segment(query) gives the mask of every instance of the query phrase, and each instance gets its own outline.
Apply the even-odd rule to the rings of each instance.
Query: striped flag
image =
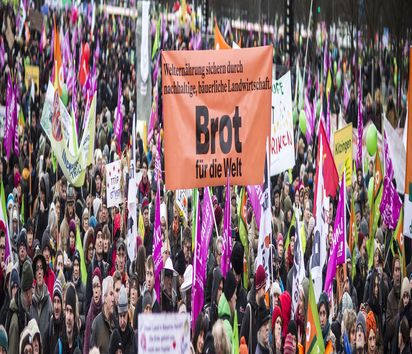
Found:
[[[324,353],[325,349],[323,340],[318,311],[315,299],[315,295],[314,291],[313,282],[310,275],[309,282],[309,301],[307,309],[307,315],[306,336],[305,351],[307,354],[312,353]]]

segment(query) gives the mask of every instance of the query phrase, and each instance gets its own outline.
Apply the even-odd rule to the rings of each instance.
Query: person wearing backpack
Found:
[[[33,283],[34,277],[31,262],[27,259],[23,264],[22,268],[21,287],[17,292],[14,298],[11,300],[10,307],[6,322],[6,329],[9,335],[9,354],[19,354],[19,347],[20,335],[28,323],[31,318],[30,313],[30,309],[32,304],[33,290]]]

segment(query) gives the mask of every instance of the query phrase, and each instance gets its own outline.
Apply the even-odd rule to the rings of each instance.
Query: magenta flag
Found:
[[[327,96],[327,112],[326,127],[326,131],[328,142],[329,144],[330,142],[330,123],[330,113],[331,115],[330,108],[330,92]]]
[[[162,179],[161,160],[161,140],[160,131],[158,134],[157,151],[157,153],[155,158],[155,162],[154,177],[156,181],[160,179]]]
[[[14,90],[14,103],[13,107],[14,107],[13,113],[14,129],[14,152],[16,156],[19,156],[19,141],[18,122],[17,102],[17,89],[18,91],[17,85],[15,85]]]
[[[335,276],[336,272],[336,267],[341,264],[344,264],[346,260],[346,223],[345,200],[345,176],[343,175],[341,180],[340,189],[339,201],[337,209],[335,221],[334,225],[334,229],[327,270],[324,287],[324,291],[331,297],[331,295],[333,288],[333,280]]]
[[[260,200],[263,194],[261,185],[252,185],[246,187],[248,196],[255,214],[256,223],[259,228],[261,216],[261,209]]]
[[[312,105],[309,99],[308,92],[306,89],[305,95],[304,106],[304,110],[306,115],[307,123],[308,121],[306,132],[306,137],[308,144],[311,144],[312,139],[313,135],[313,123],[314,121]]]
[[[2,70],[4,66],[5,62],[5,53],[4,42],[2,39],[0,42],[0,70]]]
[[[122,89],[121,76],[121,72],[119,72],[118,90],[117,111],[114,124],[114,133],[117,139],[117,141],[121,149],[121,138],[123,123],[123,118],[121,109],[122,103]]]
[[[346,80],[344,80],[344,97],[343,101],[344,105],[344,109],[346,112],[347,107],[349,102],[350,96],[349,88]]]
[[[196,237],[194,259],[194,264],[192,296],[192,326],[193,330],[198,315],[203,308],[204,298],[204,287],[206,283],[206,274],[208,250],[214,224],[212,203],[209,189],[207,186],[204,190],[203,206],[202,211],[202,221],[200,227],[200,213],[198,213],[198,218],[196,228]],[[198,199],[198,209],[200,204]]]
[[[383,191],[382,198],[379,210],[380,210],[382,219],[390,230],[395,230],[400,216],[401,206],[402,208],[402,202],[393,184],[391,179],[386,175],[384,179]]]
[[[356,164],[356,168],[362,168],[362,150],[363,146],[362,142],[363,138],[363,126],[362,105],[362,92],[361,75],[361,71],[360,69],[359,76],[358,98],[358,140],[357,147]]]
[[[14,143],[15,135],[15,131],[17,123],[16,119],[17,115],[16,114],[17,110],[16,101],[16,91],[13,85],[10,74],[9,72],[7,87],[6,90],[7,94],[6,99],[6,111],[5,132],[4,143],[6,154],[7,159],[8,159]]]
[[[229,174],[227,180],[226,193],[224,213],[224,225],[222,234],[223,242],[222,257],[221,264],[222,274],[225,278],[227,273],[230,269],[230,259],[232,248],[231,224],[231,217],[230,206],[231,208],[230,202],[231,200],[230,195]]]
[[[155,284],[154,286],[156,293],[158,301],[160,301],[160,290],[161,278],[160,278],[162,267],[163,269],[163,263],[161,251],[162,245],[161,229],[160,214],[160,185],[158,181],[157,183],[156,203],[155,210],[154,232],[153,235],[153,250],[154,272]]]

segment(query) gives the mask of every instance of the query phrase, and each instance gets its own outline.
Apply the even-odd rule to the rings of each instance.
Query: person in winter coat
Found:
[[[42,175],[40,182],[40,188],[39,199],[36,200],[38,206],[34,210],[38,211],[33,215],[37,215],[35,223],[36,225],[35,229],[36,231],[36,237],[40,242],[42,238],[43,233],[46,228],[48,224],[49,205],[50,199],[50,195],[51,187],[49,181],[49,177],[48,172]]]
[[[33,274],[35,274],[35,279],[36,283],[33,296],[31,309],[30,313],[32,318],[36,320],[39,325],[41,335],[42,339],[47,331],[48,323],[53,313],[52,309],[52,305],[49,293],[47,287],[44,282],[44,272],[46,268],[46,262],[44,256],[39,252],[34,258],[32,266],[33,266]]]
[[[398,334],[398,343],[399,353],[404,354],[409,354],[411,353],[410,340],[410,327],[407,319],[405,316],[401,318]]]
[[[235,276],[237,285],[236,290],[236,298],[237,296],[236,304],[236,308],[238,319],[238,330],[240,331],[243,318],[246,309],[247,303],[247,294],[242,282],[243,274],[243,270],[244,252],[243,247],[241,243],[237,241],[234,245],[232,251],[231,258],[231,262]]]
[[[320,322],[325,349],[332,347],[332,342],[334,342],[331,338],[333,335],[330,324],[329,319],[330,310],[329,303],[328,295],[324,292],[320,295],[318,303],[318,310]]]
[[[86,288],[86,295],[85,304],[86,308],[89,308],[92,297],[93,290],[92,287],[92,282],[94,269],[97,267],[100,269],[101,277],[103,279],[107,276],[108,272],[109,265],[103,259],[103,239],[102,226],[99,224],[97,224],[94,230],[95,248],[95,252],[92,260],[89,266],[88,271],[87,281]]]
[[[223,285],[224,281],[220,267],[216,267],[213,271],[213,276],[212,289],[211,300],[209,310],[210,327],[214,327],[213,326],[218,319],[218,306],[220,299],[221,296],[223,292]]]
[[[102,289],[103,306],[102,310],[93,321],[91,329],[90,342],[89,348],[93,348],[95,346],[98,348],[101,354],[107,354],[109,351],[109,343],[110,337],[113,331],[115,326],[113,317],[114,307],[114,302],[113,279],[110,275],[103,280]]]
[[[133,321],[135,331],[138,327],[138,315],[144,312],[143,301],[145,293],[148,292],[151,296],[151,300],[152,304],[151,308],[154,313],[160,313],[160,306],[157,299],[156,293],[154,290],[154,263],[153,258],[151,255],[147,258],[146,265],[146,279],[145,286],[138,300],[134,315],[134,319]]]
[[[93,292],[93,296],[90,307],[88,310],[86,319],[85,330],[84,342],[83,347],[83,353],[88,354],[89,352],[90,336],[92,324],[94,320],[101,311],[102,307],[102,284],[101,273],[99,268],[95,268],[93,275],[92,284]]]
[[[54,349],[56,345],[58,338],[62,336],[63,331],[64,317],[62,309],[63,298],[62,297],[62,286],[60,280],[56,279],[53,292],[53,314],[50,319],[47,330],[43,338],[43,343],[44,353],[51,353]]]
[[[64,219],[63,220],[60,226],[60,233],[61,245],[59,245],[59,249],[63,251],[67,250],[67,241],[69,240],[70,226],[70,221],[76,218],[74,206],[76,200],[75,193],[73,186],[67,186],[67,201]]]
[[[248,296],[248,302],[241,326],[240,337],[245,337],[247,345],[250,350],[250,354],[255,354],[257,343],[257,321],[256,323],[258,308],[258,304],[265,294],[266,276],[265,270],[260,264],[255,273],[254,286]]]
[[[121,340],[123,353],[126,354],[133,354],[136,346],[134,333],[129,321],[128,314],[128,301],[126,288],[123,285],[120,290],[119,299],[119,303],[117,307],[118,317],[118,322],[119,324],[117,329],[119,332]],[[111,336],[114,337],[114,331]]]
[[[270,313],[266,306],[265,301],[261,297],[258,311],[257,322],[258,333],[257,334],[257,345],[255,353],[258,354],[269,354],[270,352],[269,333]]]
[[[66,290],[65,301],[65,324],[62,336],[58,340],[54,350],[54,354],[73,354],[82,347],[81,338],[79,334],[79,320],[77,316],[78,311],[77,306],[77,299],[75,287],[72,283],[69,283]]]
[[[31,318],[30,309],[32,304],[33,290],[32,286],[34,278],[31,262],[27,260],[23,265],[22,270],[21,287],[17,292],[14,298],[11,300],[9,312],[6,321],[6,328],[9,338],[9,354],[19,354],[19,343],[20,335]]]
[[[80,319],[82,324],[82,328],[84,327],[85,319],[85,309],[84,305],[85,299],[85,287],[83,283],[82,282],[81,276],[80,261],[80,254],[78,250],[76,249],[73,255],[73,266],[72,279],[71,279],[75,287],[78,298],[79,304],[79,311]]]
[[[224,326],[228,337],[232,347],[238,345],[238,341],[237,330],[237,325],[236,302],[237,299],[236,294],[236,286],[237,286],[235,277],[232,271],[229,271],[227,274],[224,285],[224,291],[220,299],[218,306],[218,315],[219,319],[223,320]]]
[[[54,295],[53,294],[54,285],[56,276],[51,267],[52,253],[53,249],[51,244],[51,240],[50,236],[49,227],[47,227],[44,231],[43,233],[41,247],[42,253],[46,261],[46,269],[44,275],[44,281],[47,286],[49,293],[50,296]]]
[[[272,352],[275,354],[280,354],[282,351],[283,342],[282,337],[282,325],[283,325],[282,321],[281,310],[279,306],[275,305],[272,312],[272,331],[273,345]]]
[[[395,255],[392,265],[393,265],[393,269],[392,274],[393,279],[392,283],[393,283],[391,291],[389,293],[386,304],[386,316],[385,323],[386,325],[384,335],[384,350],[389,352],[392,339],[393,339],[396,334],[396,324],[397,316],[399,308],[401,285],[401,266],[400,260],[398,255]]]

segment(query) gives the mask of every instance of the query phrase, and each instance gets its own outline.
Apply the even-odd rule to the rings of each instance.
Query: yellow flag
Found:
[[[142,210],[139,210],[139,214],[138,229],[138,233],[141,237],[143,242],[143,239],[144,241],[145,230],[143,218],[141,211]]]

